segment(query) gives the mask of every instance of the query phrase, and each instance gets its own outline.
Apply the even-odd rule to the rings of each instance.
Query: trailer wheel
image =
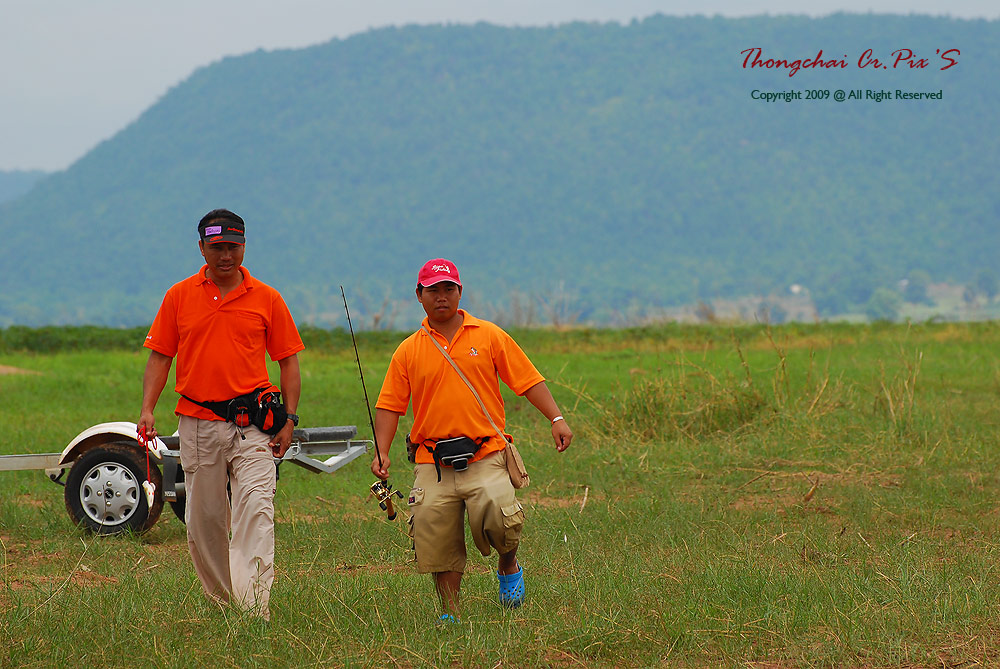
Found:
[[[117,534],[131,531],[141,533],[151,528],[160,515],[163,506],[161,473],[155,465],[150,466],[150,480],[157,489],[152,508],[148,507],[142,484],[146,477],[146,460],[138,443],[125,441],[106,444],[90,449],[74,463],[67,477],[64,497],[66,506],[72,519],[79,525],[97,534]]]

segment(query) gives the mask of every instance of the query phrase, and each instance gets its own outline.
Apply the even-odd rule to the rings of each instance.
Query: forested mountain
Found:
[[[0,170],[0,203],[15,199],[27,192],[39,181],[46,176],[45,172],[38,170],[16,170],[8,171]]]
[[[483,309],[529,296],[564,303],[584,320],[604,322],[622,314],[720,296],[766,294],[796,283],[810,290],[823,315],[841,311],[913,272],[962,282],[995,265],[1000,239],[1000,143],[996,120],[1000,96],[993,69],[1000,60],[1000,22],[844,14],[829,17],[677,18],[658,16],[630,24],[573,24],[548,28],[503,28],[486,24],[382,29],[304,49],[246,54],[206,66],[172,89],[129,127],[13,202],[0,205],[0,324],[76,323],[131,324],[150,322],[165,288],[200,267],[195,228],[200,215],[220,205],[239,212],[248,222],[247,266],[258,276],[282,290],[300,321],[343,323],[338,285],[344,284],[362,318],[370,318],[389,296],[410,303],[417,267],[429,257],[450,256],[463,272],[467,299]],[[761,47],[764,59],[842,59],[844,67],[744,68],[744,50]],[[833,100],[835,90],[941,92],[942,100]],[[754,100],[752,92],[828,90],[829,99],[781,101]],[[928,67],[891,66],[898,48],[927,59]],[[867,48],[888,67],[857,66]],[[941,53],[953,49],[958,65],[942,71]]]

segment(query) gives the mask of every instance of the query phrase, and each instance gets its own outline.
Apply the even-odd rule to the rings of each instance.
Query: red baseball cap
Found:
[[[438,258],[427,261],[418,273],[418,284],[424,287],[428,287],[444,281],[449,281],[462,286],[457,268],[451,261],[442,258]]]

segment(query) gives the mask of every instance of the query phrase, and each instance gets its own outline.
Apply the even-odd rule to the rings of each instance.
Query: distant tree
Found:
[[[972,285],[966,285],[963,291],[963,300],[966,304],[971,306],[976,301],[977,297],[977,293],[976,288]]]
[[[991,270],[985,269],[979,271],[975,279],[974,285],[977,291],[985,296],[991,302],[1000,291],[1000,281]]]
[[[813,292],[813,299],[819,314],[826,317],[832,316],[846,312],[849,308],[849,303],[842,293],[836,290],[835,286],[824,284]]]
[[[813,299],[820,314],[824,316],[832,316],[849,312],[866,303],[871,297],[875,286],[884,283],[869,269],[857,263],[817,277],[812,288]]]
[[[920,270],[914,270],[908,275],[903,293],[903,297],[906,301],[911,303],[933,305],[934,303],[928,295],[928,287],[931,281],[930,276],[926,271]]]
[[[778,300],[763,300],[758,306],[756,310],[756,315],[760,322],[778,325],[786,322],[788,314],[786,310]]]
[[[695,315],[699,322],[706,323],[713,323],[717,322],[717,317],[714,308],[709,304],[699,300],[695,309]]]
[[[898,318],[902,300],[901,296],[895,291],[888,288],[878,288],[873,293],[871,297],[866,304],[864,310],[866,315],[873,321],[891,321]]]

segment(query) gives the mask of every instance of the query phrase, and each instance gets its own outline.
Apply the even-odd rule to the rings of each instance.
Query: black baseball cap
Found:
[[[198,230],[202,241],[209,244],[226,242],[230,243],[245,244],[245,224],[242,218],[229,210],[219,209],[206,214],[199,223]]]

